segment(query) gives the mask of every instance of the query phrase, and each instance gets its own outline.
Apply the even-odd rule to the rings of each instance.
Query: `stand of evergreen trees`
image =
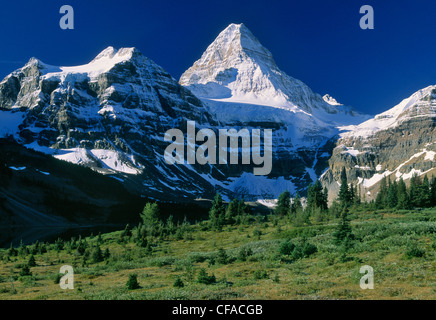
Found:
[[[274,213],[279,216],[284,216],[288,215],[297,225],[304,223],[310,224],[310,216],[317,221],[322,221],[334,217],[339,218],[343,216],[344,208],[352,208],[357,209],[364,206],[367,209],[373,210],[386,209],[402,209],[406,210],[416,208],[426,208],[436,206],[436,179],[432,176],[430,180],[427,175],[420,177],[415,173],[412,177],[408,187],[402,178],[398,181],[389,179],[385,177],[380,181],[380,189],[375,199],[370,202],[362,201],[360,186],[349,185],[345,169],[344,167],[341,172],[341,177],[340,188],[337,199],[328,208],[328,193],[327,188],[323,188],[319,180],[308,186],[306,205],[304,209],[301,203],[301,199],[298,192],[291,201],[290,191],[285,191],[279,196]]]
[[[377,209],[395,208],[400,209],[411,209],[416,207],[425,208],[436,206],[436,180],[433,176],[430,182],[426,174],[422,179],[415,173],[410,180],[409,188],[401,178],[398,182],[396,180],[392,181],[389,179],[383,178],[380,184],[380,190],[376,197],[375,204]]]
[[[278,198],[273,214],[278,217],[286,217],[296,226],[310,225],[313,221],[320,222],[329,220],[333,218],[340,218],[343,230],[339,234],[348,233],[348,210],[363,208],[368,210],[389,209],[410,209],[418,207],[422,208],[436,206],[436,179],[432,177],[430,182],[427,176],[420,177],[415,174],[410,181],[410,186],[406,186],[405,182],[401,179],[392,181],[386,177],[381,180],[379,193],[376,198],[369,203],[361,199],[359,186],[348,183],[346,172],[344,167],[341,173],[341,180],[338,198],[328,207],[328,190],[318,181],[308,186],[305,207],[298,191],[292,199],[289,190],[284,191]],[[149,237],[158,237],[162,238],[173,237],[180,239],[190,237],[186,217],[182,224],[174,222],[173,215],[163,222],[157,203],[147,203],[141,214],[141,222],[135,229],[136,239],[139,246],[146,248],[150,247]],[[250,209],[243,199],[234,199],[226,204],[220,194],[216,193],[209,211],[209,219],[202,225],[208,229],[220,231],[227,225],[235,225],[246,224],[258,218],[250,214]],[[130,237],[132,233],[125,230],[121,237]],[[352,238],[347,236],[347,241]]]
[[[296,225],[309,224],[311,215],[313,217],[318,221],[325,220],[328,214],[328,192],[326,188],[323,188],[320,182],[316,181],[313,185],[309,185],[308,190],[306,205],[305,209],[303,209],[302,201],[298,192],[294,198],[290,200],[290,191],[284,191],[279,197],[274,212],[277,216],[289,216],[292,222]]]
[[[248,207],[245,203],[243,199],[234,199],[229,202],[226,207],[220,194],[217,192],[212,203],[212,207],[209,212],[209,221],[211,228],[220,231],[225,225],[238,224],[245,221],[250,211]]]

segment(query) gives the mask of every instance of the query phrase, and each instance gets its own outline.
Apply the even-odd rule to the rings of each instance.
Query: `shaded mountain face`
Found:
[[[140,218],[138,213],[142,211],[145,203],[152,200],[140,196],[136,193],[129,192],[121,182],[112,175],[106,175],[100,174],[86,167],[59,160],[51,156],[24,147],[11,139],[0,139],[0,248],[9,247],[11,243],[18,246],[21,242],[25,244],[40,241],[54,241],[59,238],[68,239],[78,234],[82,235],[119,230],[129,224],[137,224]],[[160,215],[164,221],[172,214],[176,222],[182,222],[186,218],[190,221],[196,221],[201,220],[208,216],[209,202],[204,201],[195,203],[159,203]],[[180,211],[183,215],[176,215]]]
[[[374,199],[379,189],[379,183],[384,176],[392,181],[402,179],[407,182],[414,174],[421,175],[427,174],[429,177],[434,173],[436,165],[436,86],[430,86],[415,93],[393,108],[359,125],[347,127],[348,131],[342,134],[329,162],[330,168],[322,177],[322,182],[329,187],[331,198],[338,193],[342,167],[346,168],[348,181],[357,186],[361,193],[367,200]]]
[[[315,93],[302,82],[289,76],[278,68],[271,54],[243,24],[230,24],[209,46],[198,61],[181,76],[179,83],[187,88],[203,101],[209,112],[221,126],[253,129],[258,128],[273,130],[273,170],[267,177],[255,176],[247,172],[241,174],[237,171],[229,174],[234,180],[228,187],[238,195],[250,194],[260,198],[275,198],[284,190],[304,192],[307,185],[315,180],[326,170],[336,136],[340,131],[340,127],[360,123],[369,117],[339,103],[333,98],[327,95],[323,97]]]
[[[78,166],[26,148],[12,140],[0,139],[0,225],[2,229],[0,237],[0,247],[6,239],[5,235],[14,228],[23,228],[27,226],[50,227],[58,228],[83,224],[99,224],[136,222],[138,218],[138,214],[143,206],[144,199],[132,193],[128,192],[120,182],[110,177],[99,174],[85,167]],[[7,230],[3,230],[7,226]]]

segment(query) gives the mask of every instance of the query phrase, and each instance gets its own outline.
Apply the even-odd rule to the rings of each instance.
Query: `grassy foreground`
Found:
[[[227,226],[221,231],[211,231],[206,222],[178,226],[179,231],[170,236],[149,238],[147,243],[138,244],[135,236],[137,229],[120,231],[82,239],[76,239],[49,244],[36,244],[15,249],[0,249],[0,299],[252,299],[436,299],[436,208],[419,211],[399,211],[355,212],[350,215],[352,229],[355,239],[348,250],[333,243],[333,233],[337,228],[338,220],[300,227],[292,226],[287,218],[267,217],[252,217],[241,225]],[[75,280],[73,290],[62,290],[59,285],[59,270],[62,265],[73,265]],[[360,288],[360,267],[368,265],[374,269],[374,290]],[[131,274],[136,274],[139,288],[130,290],[126,284]]]

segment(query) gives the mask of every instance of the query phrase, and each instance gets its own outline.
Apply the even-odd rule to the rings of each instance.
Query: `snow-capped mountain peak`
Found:
[[[94,61],[104,58],[111,58],[116,54],[118,50],[111,46],[109,46],[98,54],[93,60]]]
[[[133,56],[134,52],[138,51],[134,48],[122,48],[117,50],[112,47],[108,47],[100,53],[89,63],[84,65],[74,66],[62,66],[57,68],[57,70],[52,70],[56,67],[46,67],[46,78],[59,76],[61,74],[88,74],[90,78],[95,77],[108,71],[118,64],[130,60]]]
[[[275,63],[270,52],[262,45],[244,24],[231,24],[224,30],[217,37],[209,46],[198,61],[181,76],[180,83],[185,86],[193,86],[189,88],[200,97],[223,98],[233,97],[234,100],[240,100],[260,101],[274,98],[284,105],[286,97],[272,82],[272,73],[281,73]]]
[[[31,57],[27,63],[26,63],[24,67],[29,66],[37,65],[41,65],[43,64],[42,61],[34,57],[32,57],[32,59]]]
[[[120,48],[118,50],[111,46],[109,46],[109,47],[105,49],[96,56],[90,63],[95,63],[103,61],[115,63],[131,59],[133,56],[135,52],[140,52],[134,47]]]
[[[348,124],[361,122],[351,108],[346,108],[339,104],[325,101],[321,95],[315,93],[305,84],[301,81],[291,77],[278,68],[270,51],[263,46],[246,26],[242,24],[229,24],[208,47],[201,57],[181,77],[179,83],[189,88],[194,94],[203,99],[224,102],[267,106],[320,118],[325,113],[327,122],[336,122],[340,124]]]
[[[243,51],[248,54],[253,58],[260,57],[264,60],[272,60],[272,55],[269,50],[264,47],[245,25],[241,23],[242,24],[231,24],[224,30],[223,30],[210,47],[217,49],[218,52],[223,53],[223,49],[226,50],[230,49],[235,50],[231,53],[241,53],[237,51]]]

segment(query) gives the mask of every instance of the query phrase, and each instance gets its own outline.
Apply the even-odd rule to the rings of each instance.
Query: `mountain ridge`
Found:
[[[169,197],[182,193],[191,195],[192,189],[207,189],[208,182],[199,182],[190,189],[188,181],[192,183],[199,178],[195,174],[191,177],[191,168],[168,168],[163,158],[163,150],[165,146],[163,135],[166,130],[184,125],[185,120],[193,120],[200,124],[207,123],[210,127],[209,116],[200,101],[182,86],[162,68],[133,48],[115,50],[109,46],[88,64],[74,67],[59,67],[51,66],[33,58],[23,67],[13,72],[0,83],[1,118],[11,118],[15,114],[15,128],[9,127],[6,134],[11,134],[22,144],[30,148],[50,154],[59,159],[88,166],[103,174],[114,174],[127,183],[131,182],[137,193],[145,194],[156,197],[167,191]],[[182,180],[187,186],[187,191],[173,190],[166,180],[173,176],[171,170],[178,170]]]
[[[181,77],[179,82],[163,69],[135,48],[106,48],[86,64],[78,66],[52,66],[32,57],[26,65],[7,76],[0,83],[0,121],[7,124],[0,132],[4,135],[13,135],[22,145],[50,154],[59,159],[88,166],[103,174],[111,175],[142,195],[157,199],[192,200],[201,197],[211,197],[217,190],[228,198],[239,197],[249,200],[273,199],[286,189],[304,194],[308,184],[320,178],[335,191],[337,167],[351,163],[350,180],[371,179],[378,164],[352,159],[362,157],[356,146],[341,143],[358,127],[375,119],[340,103],[328,94],[323,96],[315,93],[301,81],[289,76],[278,68],[271,54],[243,24],[231,24],[219,34],[202,55]],[[167,144],[163,138],[165,132],[173,127],[185,132],[187,120],[195,121],[198,128],[210,128],[216,131],[224,128],[273,129],[273,170],[269,176],[254,176],[249,165],[167,165],[163,156]],[[357,168],[374,168],[364,174]],[[402,152],[410,157],[410,152]]]

